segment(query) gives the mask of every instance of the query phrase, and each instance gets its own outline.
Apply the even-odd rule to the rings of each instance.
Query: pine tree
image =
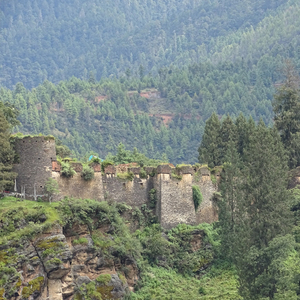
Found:
[[[220,133],[221,125],[217,115],[214,112],[211,117],[206,121],[204,132],[200,146],[198,150],[199,154],[198,160],[203,163],[208,163],[208,167],[212,167],[220,165]]]
[[[267,128],[261,120],[254,133],[250,138],[249,145],[245,150],[244,161],[244,165],[241,178],[243,197],[240,199],[238,221],[235,243],[235,260],[239,275],[240,285],[240,292],[244,299],[257,299],[264,298],[273,299],[277,289],[278,280],[275,279],[280,275],[280,264],[273,260],[276,256],[272,245],[279,239],[287,234],[290,228],[289,220],[291,220],[289,205],[289,194],[287,190],[287,162],[284,148],[279,136],[275,130]],[[287,253],[282,258],[282,263],[287,257],[290,246],[282,243],[280,250]]]
[[[286,78],[285,82],[277,89],[277,93],[275,95],[273,105],[275,126],[279,132],[283,143],[288,152],[289,156],[289,167],[294,168],[300,165],[300,91],[299,89],[300,79],[293,66],[288,62],[284,71]]]
[[[236,126],[229,115],[228,114],[224,120],[223,120],[220,131],[220,159],[221,163],[223,163],[228,149],[229,143],[230,141],[234,143],[236,142],[237,138],[236,130]]]
[[[12,166],[14,159],[14,152],[10,143],[10,125],[5,116],[3,111],[0,106],[0,146],[1,144],[0,151],[0,191],[11,188],[13,185],[13,181],[16,177],[17,174],[11,171],[12,170]]]

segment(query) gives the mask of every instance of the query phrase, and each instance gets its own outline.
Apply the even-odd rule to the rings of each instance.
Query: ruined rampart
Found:
[[[45,183],[51,177],[57,181],[60,192],[52,199],[57,202],[66,196],[70,197],[94,199],[100,201],[104,200],[127,204],[134,207],[141,207],[150,204],[150,191],[155,191],[156,205],[154,211],[163,227],[169,229],[181,223],[193,225],[205,222],[210,223],[217,220],[216,209],[212,198],[216,188],[216,184],[212,182],[211,174],[206,167],[196,169],[189,166],[182,166],[175,168],[168,165],[161,165],[156,168],[151,167],[141,168],[134,164],[114,166],[108,165],[102,173],[101,166],[97,164],[92,165],[94,172],[94,178],[87,181],[81,175],[82,167],[80,163],[71,164],[76,173],[69,179],[61,175],[61,166],[56,160],[54,140],[46,140],[42,137],[35,138],[24,138],[16,141],[15,148],[20,157],[19,164],[15,165],[14,169],[18,174],[17,181],[17,193],[23,193],[26,198],[37,200],[38,197],[47,198],[45,190]],[[192,186],[199,186],[204,200],[196,212],[194,208]]]

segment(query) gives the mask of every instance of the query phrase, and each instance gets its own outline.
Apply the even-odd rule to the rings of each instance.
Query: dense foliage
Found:
[[[12,187],[14,183],[14,179],[16,178],[17,174],[12,171],[13,164],[15,160],[15,153],[13,147],[10,142],[11,129],[15,125],[20,123],[16,119],[17,113],[12,106],[7,103],[3,104],[0,100],[0,146],[1,144],[0,151],[0,194],[4,190]]]
[[[158,223],[149,223],[145,210],[140,210],[124,204],[101,202],[90,200],[66,198],[59,203],[50,203],[27,201],[22,201],[11,197],[1,199],[0,219],[3,224],[0,231],[0,244],[6,244],[8,240],[10,248],[0,252],[0,274],[6,274],[0,278],[0,291],[6,290],[6,296],[14,293],[20,276],[13,261],[17,259],[20,263],[27,260],[22,255],[22,251],[17,252],[20,240],[24,246],[31,241],[36,240],[36,236],[56,224],[63,225],[65,232],[78,225],[87,225],[93,244],[93,251],[97,251],[102,258],[109,260],[124,261],[129,259],[137,264],[140,279],[133,292],[126,299],[148,299],[152,297],[171,299],[183,299],[186,294],[195,299],[210,299],[210,297],[222,297],[229,300],[238,299],[236,273],[233,267],[228,263],[219,261],[212,266],[211,264],[219,249],[219,242],[218,233],[212,225],[204,224],[196,226],[180,225],[168,231],[162,229]],[[87,286],[76,290],[85,300],[92,296],[91,286]],[[43,241],[43,247],[47,248],[42,255],[55,254],[55,250],[51,245],[52,239]],[[104,274],[96,278],[95,285],[109,280],[109,274]],[[73,240],[73,245],[87,244],[87,238],[79,237]],[[192,242],[195,236],[201,239],[201,247],[194,248]],[[126,268],[118,270],[126,275]],[[224,286],[220,291],[218,285]],[[128,222],[133,223],[130,228]]]
[[[14,1],[0,4],[1,15],[0,50],[2,85],[12,90],[0,89],[0,101],[12,103],[21,111],[19,118],[22,125],[15,129],[25,133],[34,132],[50,133],[59,138],[79,157],[91,151],[103,158],[110,152],[114,153],[120,141],[129,149],[135,148],[149,157],[159,159],[164,153],[172,163],[193,163],[197,161],[197,148],[204,130],[204,123],[215,110],[218,117],[228,114],[235,118],[241,112],[257,121],[261,116],[266,124],[271,124],[273,115],[271,102],[275,91],[274,87],[282,78],[280,70],[284,59],[291,58],[298,68],[299,37],[297,33],[299,8],[299,1],[227,1],[219,0],[211,2],[199,1],[168,1],[128,2],[118,1],[113,4],[98,0],[81,3],[63,3],[28,0],[21,4]],[[27,87],[37,87],[29,92],[18,82],[22,82]],[[101,77],[109,77],[98,82]]]
[[[250,1],[224,0],[209,1],[189,0],[182,1],[174,0],[163,1],[159,0],[143,1],[120,1],[89,0],[84,2],[65,0],[61,2],[27,0],[20,3],[15,0],[7,2],[3,0],[0,4],[0,49],[1,83],[10,88],[20,81],[27,87],[32,88],[46,79],[56,82],[73,76],[88,79],[91,71],[95,73],[98,80],[101,76],[137,75],[141,77],[148,72],[157,73],[160,67],[173,63],[180,66],[192,62],[207,60],[208,53],[225,45],[216,38],[229,36],[231,43],[236,39],[231,37],[232,33],[238,30],[248,30],[254,27],[271,12],[285,11],[284,0],[277,1],[261,0]]]

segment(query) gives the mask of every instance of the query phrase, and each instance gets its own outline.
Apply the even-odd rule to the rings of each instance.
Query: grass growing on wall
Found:
[[[193,195],[193,199],[195,210],[196,212],[197,210],[201,204],[203,200],[203,197],[199,187],[194,185],[195,186],[192,186]]]

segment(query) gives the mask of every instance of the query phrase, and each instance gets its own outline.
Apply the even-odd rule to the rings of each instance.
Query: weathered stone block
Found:
[[[106,166],[105,170],[105,174],[116,174],[116,170],[115,166],[111,165],[107,165],[109,166]]]
[[[180,175],[181,174],[194,174],[194,168],[193,170],[192,166],[181,166],[180,168],[176,168]]]
[[[101,172],[101,165],[99,164],[94,163],[94,164],[91,165],[91,166],[94,170],[94,172]]]
[[[52,160],[52,171],[59,172],[61,171],[61,166],[56,160]]]
[[[139,167],[135,167],[131,168],[128,168],[129,173],[130,172],[133,172],[133,174],[138,175],[140,172],[141,168]]]
[[[199,170],[200,174],[203,176],[210,176],[210,172],[208,168],[209,167],[201,167]]]
[[[172,168],[168,165],[159,165],[157,168],[157,174],[171,174]]]
[[[83,169],[83,167],[81,163],[71,163],[71,167],[77,172],[75,173],[81,173]]]

